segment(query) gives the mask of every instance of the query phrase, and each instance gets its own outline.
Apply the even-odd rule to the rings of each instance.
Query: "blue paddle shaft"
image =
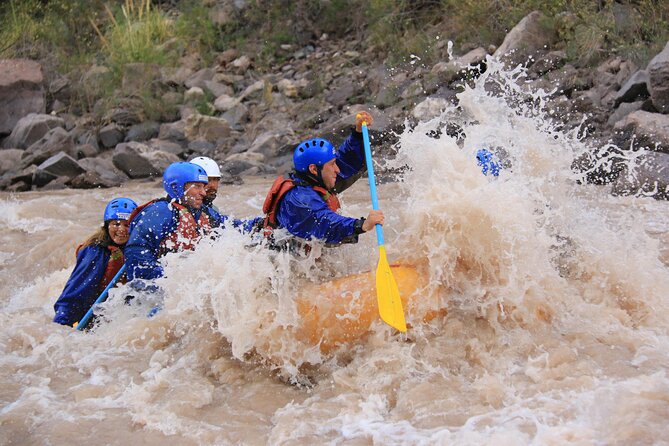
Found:
[[[365,154],[368,177],[369,181],[373,210],[379,210],[378,200],[375,181],[375,177],[373,167],[371,149],[367,125],[363,122],[362,130]],[[376,223],[375,227],[377,236],[377,241],[379,246],[384,245],[384,239],[381,225]]]
[[[77,330],[83,330],[83,329],[93,314],[94,307],[105,299],[107,295],[109,290],[114,286],[120,277],[125,271],[126,265],[124,264],[119,270],[113,278],[93,304],[78,324],[77,326]]]

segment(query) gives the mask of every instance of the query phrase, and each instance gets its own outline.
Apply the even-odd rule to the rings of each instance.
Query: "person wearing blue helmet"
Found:
[[[329,246],[335,246],[344,243],[354,243],[358,241],[358,235],[371,230],[377,224],[383,224],[384,218],[382,211],[372,210],[366,218],[354,218],[342,216],[338,212],[340,205],[337,195],[359,178],[366,168],[362,131],[362,123],[373,124],[373,117],[365,111],[356,114],[355,127],[337,151],[329,141],[319,138],[313,138],[302,142],[295,149],[293,158],[294,170],[287,178],[280,176],[274,182],[264,202],[263,209],[265,216],[263,223],[265,234],[270,240],[270,246],[281,248],[277,243],[277,229],[284,228],[292,237],[308,240],[317,239]]]
[[[206,187],[209,182],[207,172],[199,165],[189,162],[176,162],[167,167],[163,176],[163,185],[168,197],[155,199],[137,208],[130,218],[130,236],[126,249],[128,280],[139,279],[151,280],[163,276],[163,270],[158,259],[167,253],[194,249],[197,242],[214,228],[224,225],[228,218],[206,204]],[[253,221],[246,222],[234,220],[233,225],[241,225],[245,228],[252,226]]]
[[[70,326],[79,321],[124,264],[124,248],[129,238],[128,221],[132,212],[137,208],[137,204],[129,198],[115,198],[108,203],[103,213],[103,226],[76,249],[76,264],[60,296],[54,306],[55,313],[54,322]]]

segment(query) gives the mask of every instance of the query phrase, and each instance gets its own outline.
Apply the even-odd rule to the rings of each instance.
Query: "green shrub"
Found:
[[[151,0],[126,0],[115,15],[106,4],[105,7],[108,18],[108,25],[102,29],[91,19],[92,24],[99,36],[110,67],[116,71],[120,70],[123,65],[135,62],[165,64],[170,60],[170,55],[162,45],[174,35],[174,25],[164,12],[151,7]]]

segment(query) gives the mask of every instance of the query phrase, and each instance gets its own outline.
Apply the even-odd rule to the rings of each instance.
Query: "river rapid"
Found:
[[[559,132],[545,117],[543,92],[524,102],[522,72],[505,72],[490,62],[488,72],[459,96],[460,108],[448,107],[400,134],[398,158],[383,162],[402,172],[397,181],[379,185],[380,204],[387,217],[384,230],[389,261],[417,266],[429,283],[419,291],[432,310],[447,309],[428,323],[410,317],[412,327],[403,335],[376,321],[368,335],[327,355],[296,339],[291,328],[297,324],[295,297],[303,285],[374,269],[379,258],[374,235],[364,234],[359,244],[334,249],[316,248],[306,260],[269,252],[229,227],[215,240],[204,240],[195,252],[169,255],[164,260],[166,277],[157,281],[164,292],[163,310],[147,319],[154,297],[138,297],[132,305],[122,303],[128,286],[115,289],[101,309],[105,320],[88,334],[52,323],[53,306],[72,270],[75,249],[98,225],[107,200],[126,195],[140,203],[162,195],[159,182],[131,182],[118,189],[46,191],[0,195],[0,445],[66,444],[223,445],[290,445],[313,444],[380,445],[647,445],[668,444],[669,394],[669,204],[642,197],[611,197],[606,187],[580,185],[570,166],[574,155],[586,150],[575,134]],[[215,204],[224,212],[239,217],[257,216],[272,178],[248,178],[243,185],[223,185]],[[474,156],[480,147],[504,148],[510,165],[496,179],[482,175]],[[364,178],[343,194],[343,215],[364,216],[369,210],[368,185]],[[447,122],[459,124],[461,140],[446,135]]]

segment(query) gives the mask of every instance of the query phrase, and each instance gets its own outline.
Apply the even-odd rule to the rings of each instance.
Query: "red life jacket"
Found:
[[[271,235],[272,230],[278,227],[278,223],[276,219],[276,215],[278,211],[280,202],[287,192],[296,186],[294,179],[279,176],[273,183],[265,199],[262,210],[265,215],[263,223],[263,227],[265,236]],[[311,186],[321,197],[333,212],[337,212],[341,206],[337,195],[320,186]]]
[[[211,230],[210,218],[202,211],[197,222],[194,216],[186,207],[173,200],[168,204],[178,210],[179,216],[176,229],[167,237],[161,241],[160,254],[161,256],[169,252],[173,252],[185,250],[193,250],[197,241]],[[136,208],[131,214],[128,221],[131,222],[141,210],[154,203],[166,199],[155,199]]]
[[[107,265],[99,286],[101,292],[110,283],[124,264],[125,260],[123,252],[121,249],[115,246],[110,246],[106,247],[111,251],[110,257],[107,263]],[[126,283],[127,280],[124,273],[119,279],[119,283]]]
[[[122,250],[116,246],[108,245],[107,248],[110,252],[110,256],[98,287],[101,292],[111,281],[113,279],[124,264],[125,260],[124,255]],[[119,283],[126,283],[127,280],[124,273],[119,279]],[[83,245],[79,245],[75,252],[75,257],[83,247]]]
[[[211,229],[211,224],[208,216],[205,212],[201,212],[197,222],[187,207],[172,201],[171,205],[175,207],[179,213],[179,218],[176,230],[161,242],[161,252],[173,252],[187,250],[193,250],[201,237],[209,233]]]

